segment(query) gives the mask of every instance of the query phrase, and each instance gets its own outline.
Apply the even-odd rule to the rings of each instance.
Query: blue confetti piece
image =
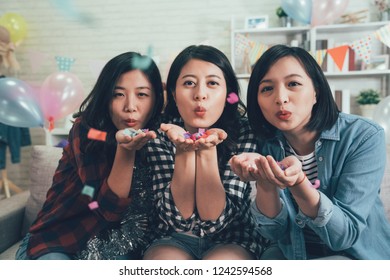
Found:
[[[94,189],[94,188],[88,185],[85,185],[82,190],[82,194],[84,195],[88,195],[89,197],[93,198],[95,190]]]

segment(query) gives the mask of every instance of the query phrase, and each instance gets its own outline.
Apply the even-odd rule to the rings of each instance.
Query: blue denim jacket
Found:
[[[343,251],[358,259],[390,259],[390,225],[386,218],[383,206],[379,196],[380,187],[386,163],[386,148],[383,128],[373,122],[357,116],[340,113],[338,120],[330,130],[323,131],[315,144],[315,154],[318,165],[318,179],[322,182],[319,190],[320,196],[320,205],[318,215],[314,220],[300,212],[295,211],[289,189],[279,190],[282,203],[282,210],[275,218],[271,219],[261,214],[253,202],[251,209],[258,223],[258,229],[263,236],[276,241],[288,259],[307,259],[302,228],[306,225],[313,229],[325,243],[334,251]],[[285,138],[280,134],[273,139],[259,144],[260,153],[264,155],[270,154],[277,160],[282,160],[285,156],[284,146]]]

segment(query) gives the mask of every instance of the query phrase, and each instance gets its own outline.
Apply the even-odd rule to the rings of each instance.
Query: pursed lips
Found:
[[[197,106],[199,107],[196,107],[194,111],[197,116],[203,116],[205,115],[207,110],[203,107],[201,106]]]
[[[276,113],[277,118],[281,119],[282,120],[287,120],[291,117],[292,113],[288,111],[284,110],[281,110]]]
[[[124,120],[124,121],[126,125],[126,126],[130,127],[134,127],[137,123],[137,120],[133,119],[128,119]]]

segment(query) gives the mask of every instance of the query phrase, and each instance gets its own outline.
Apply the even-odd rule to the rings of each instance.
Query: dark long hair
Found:
[[[176,83],[182,69],[186,63],[192,59],[196,59],[212,63],[221,69],[225,78],[227,87],[226,97],[229,93],[233,92],[240,96],[240,90],[238,82],[233,69],[227,57],[219,50],[211,46],[201,45],[197,46],[193,45],[186,48],[176,57],[171,66],[168,74],[166,87],[167,93],[167,105],[165,111],[165,115],[169,117],[180,117],[176,103],[174,98],[174,94],[176,90]],[[246,114],[246,107],[239,97],[239,102],[232,104],[226,101],[222,115],[212,127],[223,129],[228,135],[227,139],[222,143],[217,146],[219,165],[220,170],[222,170],[227,161],[235,151],[239,135],[240,119],[242,117]]]
[[[304,49],[297,47],[291,47],[283,45],[275,45],[266,51],[259,59],[255,65],[249,81],[247,94],[248,114],[249,122],[253,130],[258,137],[265,139],[273,137],[277,129],[266,120],[258,104],[257,98],[260,83],[271,67],[281,58],[291,56],[298,60],[312,81],[316,94],[316,103],[312,109],[312,114],[310,120],[305,128],[310,131],[316,131],[320,132],[324,130],[329,129],[334,125],[338,117],[339,111],[335,102],[328,82],[322,70],[314,58]]]
[[[113,123],[110,116],[109,107],[117,82],[121,75],[132,70],[139,70],[145,74],[152,85],[155,96],[155,103],[151,117],[145,128],[156,130],[159,126],[159,119],[164,103],[162,82],[160,73],[158,67],[152,59],[135,52],[125,52],[111,59],[103,68],[91,92],[82,103],[78,112],[73,115],[74,118],[81,117],[81,125],[87,128],[93,128],[107,132],[107,142],[95,141],[88,141],[88,139],[80,139],[82,144],[87,144],[81,146],[87,151],[101,152],[110,147],[107,146],[116,147],[115,135],[117,129]]]

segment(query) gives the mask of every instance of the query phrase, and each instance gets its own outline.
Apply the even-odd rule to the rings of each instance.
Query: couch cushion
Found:
[[[54,173],[58,165],[59,159],[61,158],[63,149],[61,148],[43,145],[32,146],[31,154],[30,177],[31,184],[30,189],[31,194],[27,202],[25,212],[25,216],[22,233],[24,235],[26,234],[31,224],[35,219],[43,204],[46,198],[46,193],[51,186]]]

